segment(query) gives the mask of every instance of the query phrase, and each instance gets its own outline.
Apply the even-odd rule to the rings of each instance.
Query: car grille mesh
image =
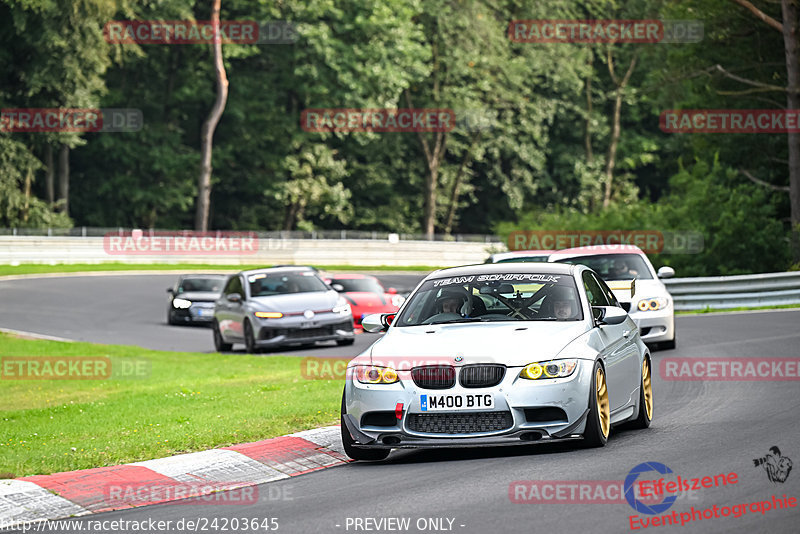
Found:
[[[461,385],[466,388],[478,388],[491,387],[495,386],[501,382],[504,376],[506,368],[502,365],[496,364],[480,364],[478,365],[470,365],[462,367],[460,373],[459,377]]]
[[[464,434],[500,431],[510,428],[513,424],[513,417],[509,411],[493,411],[491,412],[455,413],[421,414],[409,414],[407,422],[408,428],[413,431],[423,433],[458,434]]]
[[[454,386],[456,374],[454,366],[448,366],[441,365],[437,366],[427,366],[412,368],[411,375],[414,382],[418,387],[428,389],[447,389]]]

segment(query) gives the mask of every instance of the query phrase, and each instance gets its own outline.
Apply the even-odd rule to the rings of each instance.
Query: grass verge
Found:
[[[236,272],[243,270],[270,267],[262,264],[252,265],[187,264],[137,264],[115,263],[102,263],[100,264],[58,264],[54,265],[38,264],[0,265],[0,276],[32,274],[88,272],[146,270],[197,271],[225,271]],[[396,271],[427,272],[442,268],[434,266],[364,266],[342,265],[315,265],[320,269],[330,271],[351,271],[355,272],[374,271]]]
[[[777,309],[800,309],[800,305],[796,304],[787,304],[785,305],[762,306],[750,307],[741,307],[721,309],[707,307],[701,310],[679,311],[674,314],[678,315],[692,315],[710,313],[720,313],[742,311],[764,310]]]
[[[137,378],[88,380],[8,380],[10,368],[2,367],[0,405],[0,471],[6,478],[90,468],[151,459],[263,439],[338,422],[342,383],[337,380],[306,380],[301,374],[301,358],[284,356],[263,356],[165,352],[124,346],[28,340],[0,333],[0,359],[11,357],[111,357],[114,366],[120,362],[149,361],[149,370]]]

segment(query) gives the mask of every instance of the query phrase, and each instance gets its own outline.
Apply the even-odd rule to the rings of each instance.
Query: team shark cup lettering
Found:
[[[365,332],[387,332],[348,364],[342,401],[341,426],[345,453],[356,460],[384,460],[393,448],[423,448],[526,444],[541,441],[582,439],[590,446],[604,446],[614,425],[629,422],[633,427],[647,428],[655,411],[649,350],[642,341],[635,324],[614,297],[610,288],[590,269],[582,265],[547,263],[496,264],[443,269],[427,276],[403,304],[398,313],[369,315],[361,321]]]

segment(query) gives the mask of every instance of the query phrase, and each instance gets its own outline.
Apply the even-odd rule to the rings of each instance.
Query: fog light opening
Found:
[[[523,441],[537,441],[541,439],[542,437],[542,433],[538,432],[526,432],[521,435],[520,438]]]
[[[400,438],[396,436],[388,436],[381,439],[382,443],[386,445],[396,445],[400,443]]]

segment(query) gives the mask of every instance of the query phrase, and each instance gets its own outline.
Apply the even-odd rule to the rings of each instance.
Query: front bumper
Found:
[[[190,308],[171,308],[169,312],[174,322],[190,324],[197,323],[202,323],[204,324],[213,322],[214,318],[214,303],[212,302],[207,304],[193,303]]]
[[[585,428],[594,361],[580,360],[575,373],[568,378],[534,381],[519,378],[520,367],[507,368],[505,376],[498,385],[490,388],[462,388],[460,384],[445,390],[429,390],[418,387],[407,372],[399,372],[400,382],[388,385],[371,385],[359,383],[350,371],[345,388],[345,413],[343,419],[358,448],[422,448],[518,445],[540,441],[581,438]],[[488,431],[474,431],[454,433],[431,432],[414,430],[411,419],[420,414],[442,416],[443,421],[453,417],[458,420],[478,414],[482,417],[493,412],[510,414],[510,424],[505,428]],[[493,396],[495,406],[490,410],[426,411],[421,408],[420,395],[488,394]],[[379,425],[369,423],[378,420],[381,413],[392,414],[399,403],[403,404],[402,416],[391,421],[388,414]]]
[[[674,311],[671,305],[664,310],[650,311],[643,312],[638,310],[629,312],[630,316],[638,326],[642,340],[646,343],[654,343],[675,340]]]
[[[277,320],[273,319],[263,320],[253,318],[255,342],[257,347],[271,347],[285,345],[302,344],[333,340],[340,341],[354,339],[355,334],[352,320],[349,314],[345,316],[330,314],[334,317],[317,316],[314,320],[307,320],[303,318],[289,317]]]

